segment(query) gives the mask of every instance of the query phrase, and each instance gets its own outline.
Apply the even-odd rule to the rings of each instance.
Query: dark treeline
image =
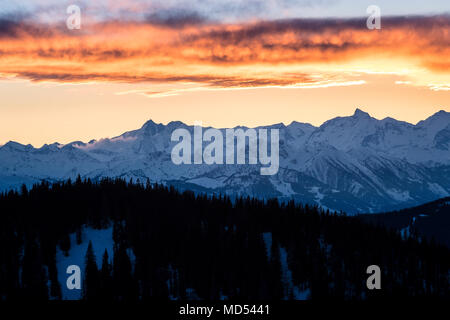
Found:
[[[387,227],[399,230],[402,229],[417,233],[425,237],[430,241],[435,241],[447,245],[450,249],[450,197],[447,197],[415,207],[390,212],[374,214],[362,214],[358,216],[363,221],[375,224],[381,224]]]
[[[56,269],[56,251],[69,252],[71,245],[70,234],[76,233],[77,241],[81,242],[83,229],[88,226],[98,229],[113,226],[114,251],[112,258],[105,252],[102,265],[96,265],[93,249],[95,242],[89,244],[85,259],[85,273],[83,277],[83,297],[88,300],[187,299],[231,299],[272,300],[297,298],[299,292],[307,293],[311,299],[330,297],[357,299],[400,296],[449,296],[449,278],[450,252],[448,248],[412,236],[404,241],[397,232],[340,214],[330,214],[315,207],[290,203],[281,204],[275,200],[262,201],[249,198],[240,198],[232,202],[228,197],[199,195],[189,192],[180,193],[173,188],[150,184],[136,184],[122,180],[105,179],[98,183],[79,179],[74,182],[70,181],[50,185],[44,182],[32,188],[0,195],[0,299],[57,299],[61,297],[61,287],[67,284],[58,282],[57,273],[66,271]],[[370,290],[366,289],[367,267],[374,264],[380,266],[382,273],[382,290]],[[130,259],[131,250],[136,258]]]

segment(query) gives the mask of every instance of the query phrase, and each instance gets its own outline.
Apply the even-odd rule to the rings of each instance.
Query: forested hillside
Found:
[[[249,198],[232,199],[222,196],[203,196],[188,192],[181,193],[165,186],[106,179],[98,183],[80,179],[53,184],[41,183],[28,191],[24,186],[20,192],[11,191],[0,196],[0,299],[60,299],[62,288],[66,283],[58,280],[59,274],[67,271],[58,269],[58,251],[69,254],[71,248],[81,242],[86,228],[100,229],[113,228],[113,254],[105,254],[100,265],[94,255],[95,239],[89,244],[86,254],[82,293],[83,299],[132,300],[157,298],[170,299],[225,299],[242,298],[254,300],[273,299],[315,299],[329,297],[352,299],[366,299],[397,296],[450,296],[449,285],[450,250],[446,247],[416,239],[413,234],[405,240],[398,232],[366,223],[357,218],[322,211],[315,207],[298,205],[293,203],[280,204],[277,200],[261,201]],[[374,264],[380,266],[382,273],[382,290],[371,290],[366,289],[367,267]],[[75,244],[71,239],[70,234],[76,234]]]
[[[447,245],[450,249],[450,197],[447,197],[415,207],[391,212],[374,214],[362,214],[358,217],[364,221],[383,225],[400,231],[405,236],[415,234],[419,237],[426,237],[429,241],[433,241]]]

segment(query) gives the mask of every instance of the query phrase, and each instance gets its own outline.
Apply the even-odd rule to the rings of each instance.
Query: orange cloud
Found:
[[[175,83],[183,82],[194,83],[219,88],[234,88],[272,86],[319,85],[324,82],[351,83],[356,80],[333,71],[316,73],[309,71],[318,66],[331,66],[335,69],[342,64],[362,58],[385,59],[402,59],[409,62],[411,66],[425,68],[431,73],[449,73],[450,65],[447,61],[450,54],[450,16],[444,15],[431,17],[383,18],[382,30],[367,30],[364,19],[337,20],[323,19],[307,20],[303,19],[268,21],[243,24],[227,24],[197,23],[193,17],[170,25],[153,21],[145,23],[120,21],[83,25],[82,30],[68,30],[62,25],[47,26],[23,22],[0,21],[0,74],[25,78],[34,81],[80,82],[93,81],[150,82]]]

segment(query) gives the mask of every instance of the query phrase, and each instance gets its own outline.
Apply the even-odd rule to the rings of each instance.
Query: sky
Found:
[[[179,120],[189,124],[199,121],[208,126],[225,127],[240,125],[253,126],[296,121],[319,125],[333,117],[351,115],[357,107],[380,119],[388,117],[415,123],[440,110],[450,111],[450,0],[427,1],[271,0],[226,1],[204,0],[121,0],[73,1],[58,0],[0,1],[0,145],[11,140],[36,146],[54,142],[65,143],[110,137],[138,128],[149,119],[163,123]],[[65,25],[68,18],[67,6],[77,4],[81,11],[81,29],[70,29]],[[381,29],[369,30],[366,24],[369,5],[379,6],[381,13]]]

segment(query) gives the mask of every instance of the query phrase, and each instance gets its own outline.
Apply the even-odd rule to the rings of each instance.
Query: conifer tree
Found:
[[[109,261],[109,257],[106,248],[102,259],[102,265],[100,275],[100,298],[103,300],[110,300],[113,298],[113,294],[112,271],[112,267]]]
[[[95,300],[99,299],[100,289],[100,281],[99,274],[96,262],[96,258],[93,250],[93,246],[91,241],[89,241],[88,249],[87,249],[85,257],[85,267],[83,287],[83,299],[88,300]]]

